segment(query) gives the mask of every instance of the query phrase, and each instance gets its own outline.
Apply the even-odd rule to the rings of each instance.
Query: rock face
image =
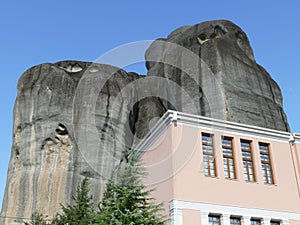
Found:
[[[146,52],[146,64],[149,71],[147,77],[127,72],[113,66],[74,61],[65,61],[52,64],[43,64],[32,68],[25,72],[18,82],[18,96],[15,103],[14,116],[14,134],[5,195],[2,208],[2,215],[9,218],[0,220],[0,224],[19,224],[23,221],[14,218],[27,218],[36,210],[52,217],[60,208],[60,203],[65,204],[70,202],[78,184],[85,176],[89,177],[91,185],[91,192],[96,202],[100,200],[105,187],[105,183],[122,162],[126,162],[129,149],[147,134],[150,128],[164,113],[167,109],[171,109],[236,122],[287,131],[289,128],[282,105],[282,97],[279,87],[266,71],[255,62],[252,50],[245,34],[240,28],[228,21],[212,21],[180,28],[171,33],[166,39],[157,39]]]
[[[138,74],[128,73],[112,66],[71,61],[67,61],[54,64],[43,64],[32,68],[25,72],[18,82],[18,96],[15,103],[14,116],[14,137],[8,174],[6,190],[2,208],[2,214],[9,217],[28,218],[36,209],[50,217],[60,210],[60,204],[70,203],[72,194],[75,194],[77,185],[85,176],[89,177],[91,185],[91,192],[98,203],[105,188],[105,183],[114,171],[126,157],[126,153],[133,141],[132,125],[136,118],[138,111],[133,112],[130,101],[134,98],[132,89],[119,93],[124,87],[138,78]],[[0,224],[19,224],[22,220],[8,219]]]
[[[173,94],[168,94],[169,98],[163,103],[167,108],[171,108],[167,102],[171,102],[174,108],[179,111],[207,116],[219,119],[285,131],[289,131],[289,126],[283,109],[281,92],[277,84],[263,68],[255,62],[254,56],[246,34],[237,26],[230,21],[219,20],[201,23],[193,26],[187,26],[179,28],[173,32],[165,39],[159,39],[152,44],[146,53],[147,66],[149,71],[147,76],[157,76],[165,78],[168,84],[164,90]]]

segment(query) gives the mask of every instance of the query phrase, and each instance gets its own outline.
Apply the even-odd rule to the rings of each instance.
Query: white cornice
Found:
[[[172,119],[173,119],[174,111],[172,111],[168,110],[157,122],[151,129],[149,133],[138,143],[138,145],[133,147],[134,151],[134,153],[136,153],[139,155],[143,155],[160,136],[170,127],[173,122]]]
[[[175,124],[200,128],[208,130],[235,134],[272,140],[288,143],[292,134],[295,139],[295,143],[300,143],[300,134],[298,134],[259,127],[216,119],[208,117],[201,116],[184,113],[171,110],[168,110],[158,121],[152,128],[148,134],[144,138],[134,149],[138,151],[142,155],[171,125],[173,123]]]
[[[268,210],[266,209],[250,208],[234,206],[222,205],[206,203],[198,202],[194,202],[178,200],[172,200],[169,204],[170,210],[177,209],[182,209],[197,210],[208,213],[213,213],[225,215],[231,215],[247,217],[266,218],[268,218],[286,220],[291,219],[296,220],[300,220],[300,213],[282,211]]]

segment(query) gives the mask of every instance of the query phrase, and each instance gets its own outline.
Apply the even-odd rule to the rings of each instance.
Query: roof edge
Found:
[[[181,112],[170,110],[168,110],[157,122],[151,129],[149,133],[141,140],[137,146],[133,148],[136,153],[137,151],[139,156],[143,155],[158,138],[173,124],[178,125],[178,124],[187,126],[203,128],[207,130],[246,135],[249,136],[262,138],[289,143],[289,142],[293,141],[293,143],[300,143],[300,133],[295,133],[282,131],[266,128],[227,121],[196,115]]]

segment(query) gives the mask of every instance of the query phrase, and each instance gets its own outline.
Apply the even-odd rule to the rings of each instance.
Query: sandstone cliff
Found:
[[[126,161],[128,150],[148,133],[151,126],[166,110],[170,109],[269,128],[288,131],[289,127],[282,106],[282,97],[279,87],[266,71],[256,63],[247,36],[239,27],[228,21],[210,21],[192,26],[188,26],[177,29],[166,38],[155,40],[146,53],[148,76],[144,77],[134,73],[129,73],[113,66],[74,61],[65,61],[52,64],[44,64],[31,68],[23,74],[18,83],[18,96],[15,103],[14,116],[14,134],[5,195],[2,208],[2,216],[28,218],[34,210],[38,210],[50,217],[60,208],[60,204],[69,203],[72,195],[81,179],[86,176],[90,179],[92,193],[96,201],[100,200],[107,180],[121,163]],[[18,224],[22,219],[3,219],[1,224]]]
[[[289,127],[282,105],[282,97],[280,89],[265,69],[256,63],[251,46],[245,33],[236,25],[229,21],[221,20],[210,21],[191,26],[186,26],[179,28],[171,33],[168,37],[159,39],[152,44],[146,53],[147,67],[149,71],[147,76],[155,76],[164,77],[168,83],[164,90],[168,92],[169,99],[163,103],[169,109],[169,102],[171,102],[175,110],[236,122],[279,130],[288,131]]]
[[[137,119],[137,110],[133,111],[132,103],[134,92],[130,90],[120,93],[123,88],[131,82],[139,78],[138,74],[128,73],[112,66],[72,61],[65,61],[54,64],[44,64],[31,68],[23,74],[18,83],[18,95],[15,103],[14,116],[14,137],[8,174],[6,190],[2,208],[3,215],[13,217],[28,218],[34,210],[38,210],[50,216],[60,209],[60,203],[65,204],[70,202],[72,194],[75,194],[76,187],[83,177],[89,177],[91,185],[91,192],[98,203],[104,190],[106,182],[114,171],[126,157],[127,153],[133,142],[134,123]],[[12,224],[14,220],[8,220],[7,224]],[[138,105],[133,108],[137,109]]]

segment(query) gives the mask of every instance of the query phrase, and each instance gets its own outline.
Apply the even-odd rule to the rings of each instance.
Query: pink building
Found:
[[[300,165],[299,161],[300,139],[300,134],[296,134],[203,117],[172,111],[168,111],[153,128],[151,133],[141,142],[137,148],[141,152],[143,161],[149,173],[146,183],[149,187],[157,189],[152,193],[157,201],[165,203],[165,212],[171,216],[171,224],[178,225],[286,225],[300,224]]]

